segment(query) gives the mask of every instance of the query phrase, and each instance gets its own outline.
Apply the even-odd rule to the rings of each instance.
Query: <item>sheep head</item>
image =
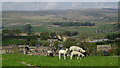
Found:
[[[66,53],[68,50],[68,48],[66,48]]]

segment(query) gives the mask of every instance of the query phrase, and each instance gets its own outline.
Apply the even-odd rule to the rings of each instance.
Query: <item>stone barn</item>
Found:
[[[8,45],[10,46],[1,46],[0,49],[0,54],[13,53],[15,50],[12,45]]]
[[[35,50],[37,50],[36,55],[47,55],[47,51],[50,50],[50,47],[39,47]]]
[[[112,49],[111,45],[98,45],[97,47],[97,51],[108,51]]]
[[[43,46],[39,47],[37,47],[33,46],[35,47],[31,46],[29,47],[30,51],[29,50],[28,55],[42,55],[46,56],[47,55],[47,51],[50,50],[50,47],[41,47]],[[24,51],[24,48],[23,49]]]
[[[57,39],[47,39],[48,42],[49,40],[50,46],[53,46],[54,42],[59,40]]]
[[[47,41],[52,42],[58,41],[58,39],[47,39]]]

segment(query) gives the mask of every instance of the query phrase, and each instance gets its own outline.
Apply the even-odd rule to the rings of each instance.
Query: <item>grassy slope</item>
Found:
[[[2,45],[2,46],[7,45],[11,45],[14,44],[12,45],[17,44],[25,44],[26,41],[24,40],[12,39],[5,39],[0,42]],[[48,43],[48,41],[37,41],[35,42],[42,43]],[[0,46],[1,46],[1,45],[0,44]]]
[[[2,41],[2,45],[8,45],[21,43],[25,43],[25,40],[21,40],[13,39],[5,39],[3,40]]]
[[[95,33],[93,32],[97,30],[96,29],[104,30],[106,31],[110,31],[114,29],[114,26],[111,25],[112,21],[108,20],[97,20],[93,21],[92,19],[97,19],[95,18],[99,19],[100,17],[104,17],[109,16],[107,17],[112,17],[116,16],[116,11],[112,11],[100,10],[101,9],[97,10],[98,9],[94,10],[88,10],[90,11],[82,10],[81,12],[77,11],[71,12],[73,11],[63,11],[63,13],[56,11],[54,11],[55,13],[47,12],[23,12],[25,11],[21,12],[3,12],[3,25],[9,26],[4,28],[7,29],[19,29],[23,30],[24,27],[22,26],[26,23],[30,23],[35,26],[33,26],[33,30],[36,32],[50,32],[54,31],[54,32],[71,31],[77,31],[81,33],[79,34],[87,34],[93,37],[94,38],[104,38],[106,35],[111,34],[114,32],[104,33]],[[63,21],[64,22],[70,22],[67,20],[63,20],[62,18],[64,17],[72,19],[72,18],[74,19],[69,21],[75,21],[76,19],[81,20],[83,19],[81,18],[84,18],[83,21],[90,20],[90,22],[92,22],[96,24],[96,26],[91,26],[93,27],[87,26],[76,26],[62,27],[58,27],[52,26],[52,23],[55,22]],[[14,24],[17,23],[16,26],[9,25],[12,23]],[[77,35],[80,36],[82,35]],[[57,12],[57,15],[56,13]],[[99,15],[96,15],[97,14]]]
[[[117,66],[118,64],[118,58],[116,57],[112,57],[98,56],[91,56],[80,59],[82,60],[78,60],[75,58],[72,60],[68,60],[70,59],[62,60],[64,59],[59,60],[58,57],[52,57],[40,56],[32,55],[34,56],[27,55],[23,55],[19,54],[21,55],[9,54],[4,54],[6,55],[2,55],[3,59],[3,66],[20,66],[24,65],[20,63],[23,62],[23,61],[29,64],[31,64],[35,66]]]
[[[0,53],[0,68],[2,65],[2,55]]]

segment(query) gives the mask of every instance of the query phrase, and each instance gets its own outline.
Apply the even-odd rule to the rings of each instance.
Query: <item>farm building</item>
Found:
[[[26,54],[39,55],[47,55],[47,51],[53,49],[51,47],[47,47],[39,46],[40,47],[35,46],[31,46],[29,47],[29,51],[27,51],[27,53],[26,52],[25,46],[27,45],[17,45],[19,46],[13,45],[9,45],[11,46],[1,46],[0,49],[0,54],[12,53],[16,52],[14,53],[21,53]]]
[[[50,47],[30,47],[30,52],[29,50],[28,55],[45,55],[43,56],[47,55],[47,51],[50,50]]]
[[[37,38],[38,41],[42,40],[40,39],[42,38]]]
[[[56,40],[57,41],[59,40],[57,39],[48,39],[46,40],[50,42],[50,46],[52,46]]]
[[[26,33],[20,33],[17,35],[22,36],[28,36],[28,34]]]
[[[33,34],[40,36],[41,33],[40,32],[36,32]]]
[[[58,39],[62,40],[61,39],[63,38],[59,35],[57,35]]]
[[[0,49],[0,54],[3,54],[10,53],[14,52],[14,50],[12,46],[1,46]]]
[[[63,41],[65,41],[71,37],[68,36],[62,36]]]
[[[47,55],[47,51],[50,50],[50,47],[45,47],[41,46],[39,47],[31,46],[29,47],[30,51],[28,52],[28,56],[29,54],[36,55]],[[25,50],[25,46],[23,45],[21,46],[20,44],[19,49],[19,50],[24,52]]]
[[[109,51],[111,48],[112,50],[111,45],[98,45],[97,47],[97,51]]]
[[[104,41],[108,41],[110,39],[95,39],[97,40],[94,40],[90,41],[90,40],[87,42],[99,42]]]
[[[52,42],[58,41],[58,39],[47,39],[47,41]]]

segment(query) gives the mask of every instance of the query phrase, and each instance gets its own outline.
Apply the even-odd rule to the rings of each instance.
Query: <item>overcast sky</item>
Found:
[[[118,7],[118,3],[116,2],[6,2],[2,3],[2,10],[5,11],[10,10],[25,11],[32,11],[47,10],[60,10],[75,9],[79,9],[94,8],[117,8]]]
[[[3,2],[118,2],[120,0],[0,0]]]
[[[26,7],[22,9],[29,9],[30,8],[30,9],[34,7],[34,8],[37,8],[34,5],[32,5],[33,7],[31,7],[31,8],[29,7],[29,4],[27,4],[25,6],[20,5],[17,3],[15,4],[15,3],[13,4],[13,3],[10,4],[10,3],[9,4],[6,4],[5,3],[2,5],[3,2],[52,2],[52,3],[49,3],[49,4],[46,3],[45,5],[46,5],[45,8],[42,8],[43,6],[36,9],[37,10],[37,9],[41,9],[44,10],[44,9],[50,8],[51,9],[51,8],[56,8],[55,6],[57,6],[57,8],[61,8],[59,4],[61,3],[57,4],[57,3],[53,3],[53,2],[119,2],[119,0],[0,0],[0,1],[2,1],[2,2],[0,2],[0,10],[2,10],[2,8],[3,8],[3,10],[9,9],[8,10],[18,10],[18,9],[21,9],[23,7]],[[71,7],[70,4],[69,5],[68,4],[67,5],[64,4],[64,7],[69,9],[69,8],[77,8],[81,6],[78,6],[78,4],[76,4],[76,6],[78,6],[78,7],[75,7],[75,5]],[[98,5],[92,5],[92,6],[90,6],[90,7],[94,6],[97,7],[98,6],[98,8],[101,6],[102,7],[104,6],[104,7],[112,7],[112,6],[104,6],[104,5],[101,5],[99,4],[99,6]],[[15,8],[18,8],[18,9],[15,9]],[[69,7],[67,7],[68,5]],[[7,5],[5,6],[5,5]],[[59,5],[59,7],[58,6]],[[12,8],[14,8],[12,9]],[[17,4],[18,4],[18,5]],[[24,4],[23,4],[24,5]],[[62,5],[62,4],[61,5]],[[8,7],[7,7],[8,6]],[[16,6],[16,7],[15,6]],[[38,6],[37,6],[38,7]],[[62,6],[63,7],[63,6]],[[3,7],[4,7],[4,8]],[[85,8],[85,7],[84,7]],[[63,8],[64,9],[64,8]],[[34,10],[35,10],[35,9]],[[49,9],[48,10],[49,10]]]

